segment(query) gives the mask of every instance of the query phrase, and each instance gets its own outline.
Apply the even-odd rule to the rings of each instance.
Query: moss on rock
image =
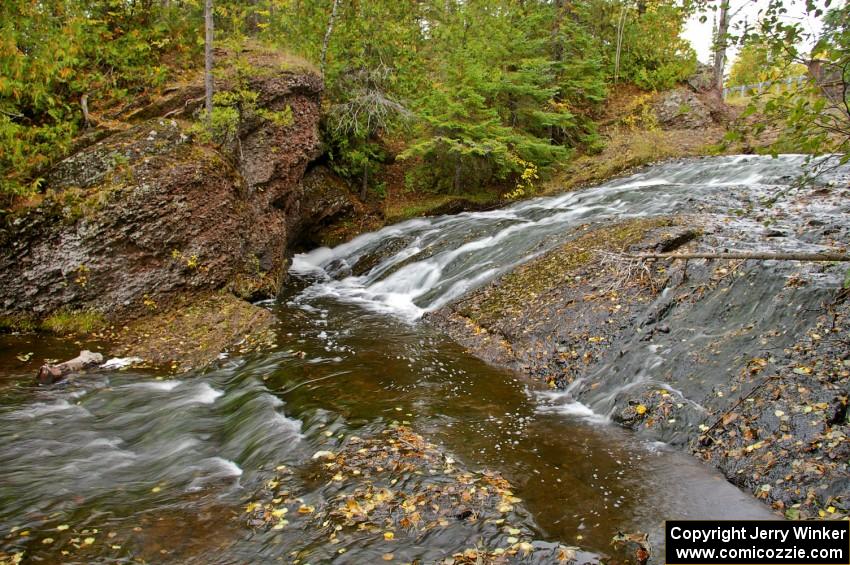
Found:
[[[521,266],[502,277],[498,282],[485,288],[476,300],[464,301],[456,311],[480,326],[490,326],[506,316],[519,314],[528,303],[570,281],[575,271],[589,263],[598,252],[624,252],[629,245],[639,243],[652,229],[674,225],[674,220],[667,218],[643,218],[619,223],[590,231],[535,260]]]
[[[130,323],[120,332],[117,342],[112,351],[114,355],[137,356],[150,365],[167,366],[178,373],[207,365],[216,359],[221,352],[247,341],[258,341],[258,337],[269,329],[275,317],[268,310],[258,307],[227,293],[215,293],[204,296],[184,297],[175,307],[164,313],[155,313]]]

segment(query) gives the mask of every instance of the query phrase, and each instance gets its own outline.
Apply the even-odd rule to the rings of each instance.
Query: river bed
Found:
[[[378,439],[389,426],[404,425],[426,438],[466,469],[499,473],[512,484],[523,511],[516,518],[525,538],[574,545],[591,554],[608,554],[616,532],[649,532],[658,559],[664,519],[772,518],[768,508],[686,454],[620,429],[581,404],[564,404],[559,396],[516,374],[486,364],[418,319],[422,315],[558,243],[568,225],[613,217],[681,212],[693,207],[695,184],[714,192],[741,185],[764,187],[794,174],[803,158],[790,156],[776,164],[761,158],[729,158],[695,169],[667,169],[653,177],[638,176],[581,193],[524,202],[504,210],[410,221],[333,249],[296,257],[292,283],[277,301],[263,304],[276,315],[276,343],[259,353],[225,353],[216,367],[175,376],[166,370],[101,370],[46,389],[32,386],[36,367],[47,358],[71,358],[83,347],[98,348],[98,344],[27,335],[0,335],[0,551],[36,562],[193,562],[197,563],[302,562],[366,563],[387,556],[399,563],[436,561],[480,543],[506,543],[481,524],[453,523],[424,535],[409,530],[393,537],[354,536],[332,545],[314,523],[292,523],[285,534],[249,523],[245,509],[282,466],[292,470],[290,487],[308,507],[321,508],[347,485],[315,480],[316,452],[340,450],[353,437]]]

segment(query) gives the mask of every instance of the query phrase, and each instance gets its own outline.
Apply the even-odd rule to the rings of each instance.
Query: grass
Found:
[[[20,332],[29,333],[39,331],[61,335],[78,335],[89,334],[104,330],[108,325],[107,321],[100,313],[93,311],[83,311],[61,310],[41,321],[24,314],[0,317],[0,333],[9,332]]]
[[[417,217],[435,214],[442,208],[454,202],[469,202],[480,205],[496,204],[501,201],[500,195],[492,190],[487,192],[463,193],[453,195],[439,194],[417,194],[406,198],[395,200],[388,199],[384,206],[384,214],[388,223],[401,221]]]
[[[49,332],[61,335],[78,334],[87,334],[102,330],[107,326],[107,322],[100,313],[92,311],[75,311],[65,310],[53,314],[42,322],[39,329]]]
[[[36,331],[38,328],[38,324],[32,319],[23,315],[16,316],[10,316],[0,317],[0,333],[19,332],[23,332],[27,333]]]

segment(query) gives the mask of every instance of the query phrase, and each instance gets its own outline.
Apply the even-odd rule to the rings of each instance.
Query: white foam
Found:
[[[134,388],[168,392],[173,390],[182,383],[181,381],[175,380],[168,380],[166,381],[149,381],[134,383],[127,385],[127,388]]]
[[[216,475],[223,476],[239,477],[243,474],[243,470],[233,461],[219,457],[213,457],[206,460],[221,470],[221,473],[216,473]]]
[[[13,419],[31,419],[38,418],[43,416],[67,411],[70,412],[81,412],[85,414],[89,414],[89,412],[80,406],[70,403],[64,399],[60,399],[55,402],[50,404],[44,403],[35,403],[29,407],[17,410],[9,414],[9,417]]]
[[[541,413],[553,413],[565,416],[578,418],[591,423],[606,424],[610,422],[606,417],[596,413],[591,408],[580,402],[574,400],[555,405],[539,405],[536,410]]]
[[[223,391],[212,388],[208,383],[201,383],[198,387],[198,394],[192,399],[195,401],[204,404],[210,404],[214,403],[216,399],[223,395]]]

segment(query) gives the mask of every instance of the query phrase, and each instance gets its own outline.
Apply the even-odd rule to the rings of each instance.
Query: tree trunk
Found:
[[[724,77],[724,69],[725,65],[729,23],[728,16],[729,0],[720,0],[720,8],[715,39],[714,54],[714,85],[716,90],[722,94]]]
[[[737,259],[750,260],[771,260],[825,262],[850,262],[850,254],[842,253],[802,253],[788,252],[782,253],[760,252],[743,252],[707,253],[696,252],[694,253],[661,253],[655,254],[651,253],[632,255],[627,257],[641,259],[653,259],[657,258],[670,259],[718,259],[733,260]]]
[[[207,120],[210,120],[213,107],[213,44],[214,36],[213,9],[213,0],[205,0],[205,73],[204,77],[205,91],[205,107]]]
[[[615,56],[614,81],[614,84],[617,84],[619,77],[619,73],[622,45],[628,5],[623,3],[618,21],[617,28],[617,36]]]
[[[333,0],[332,10],[323,40],[320,58],[320,68],[322,74],[324,77],[326,65],[327,52],[333,29],[340,0]]]
[[[57,365],[43,365],[39,370],[37,376],[37,383],[40,385],[46,385],[53,384],[61,380],[69,374],[81,371],[88,368],[101,364],[103,361],[103,356],[99,353],[93,353],[87,350],[82,350],[78,357]]]
[[[564,0],[555,0],[555,17],[551,35],[553,58],[556,62],[561,62],[563,59],[563,47],[560,35],[561,22],[563,18],[564,4]]]
[[[257,10],[257,0],[249,0],[248,2],[250,9],[246,17],[246,33],[249,35],[257,35],[260,29],[260,17]]]

